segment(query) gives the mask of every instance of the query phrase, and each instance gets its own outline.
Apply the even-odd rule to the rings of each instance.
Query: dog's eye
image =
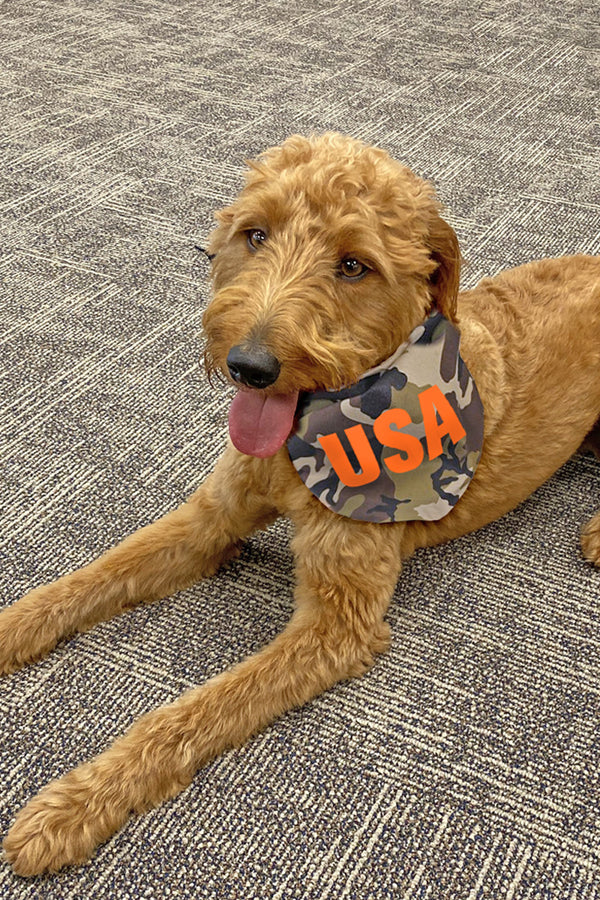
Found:
[[[357,280],[361,278],[369,271],[368,267],[355,258],[351,257],[347,257],[341,260],[339,271],[343,278],[351,280]]]
[[[266,241],[267,237],[266,233],[260,229],[252,229],[247,232],[247,239],[250,250],[254,252],[260,248],[262,244]]]

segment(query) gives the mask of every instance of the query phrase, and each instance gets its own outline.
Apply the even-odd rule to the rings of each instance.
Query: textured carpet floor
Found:
[[[600,253],[600,178],[598,166],[599,14],[594,0],[527,3],[372,0],[71,2],[30,0],[0,4],[0,210],[1,604],[81,563],[180,502],[209,471],[224,444],[228,392],[209,388],[198,367],[200,318],[207,298],[206,266],[193,247],[210,229],[211,211],[231,198],[240,184],[241,160],[291,133],[333,128],[379,143],[437,185],[470,263],[463,284],[532,258],[577,252]],[[600,576],[578,556],[578,528],[600,503],[600,465],[592,456],[578,456],[512,515],[455,544],[416,555],[404,571],[390,612],[394,646],[362,680],[345,683],[201,771],[180,798],[130,823],[85,866],[48,878],[21,880],[0,864],[1,898],[161,898],[445,900],[588,900],[600,896]],[[135,611],[60,646],[50,658],[0,683],[0,831],[4,834],[18,808],[45,783],[107,746],[133,719],[259,648],[280,630],[291,612],[289,529],[283,522],[249,543],[241,559],[208,583]]]

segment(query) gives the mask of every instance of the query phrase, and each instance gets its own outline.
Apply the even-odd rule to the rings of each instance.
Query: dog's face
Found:
[[[289,398],[287,419],[298,391],[335,388],[355,382],[363,372],[390,356],[435,303],[448,318],[454,317],[459,271],[459,250],[453,231],[441,218],[431,187],[380,150],[334,133],[316,139],[294,136],[251,163],[245,186],[234,203],[217,214],[218,225],[212,236],[214,297],[204,316],[207,370],[220,372],[243,387],[247,404],[260,411],[265,397]]]

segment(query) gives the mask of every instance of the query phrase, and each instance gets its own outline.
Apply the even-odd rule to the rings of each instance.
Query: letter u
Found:
[[[338,435],[334,433],[322,436],[318,440],[341,482],[349,487],[359,487],[370,483],[376,480],[380,473],[380,467],[363,427],[359,424],[343,430],[356,456],[360,469],[357,473],[353,467]]]

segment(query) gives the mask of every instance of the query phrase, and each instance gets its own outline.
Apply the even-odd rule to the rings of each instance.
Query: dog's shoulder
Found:
[[[481,398],[484,410],[484,437],[489,437],[495,430],[505,411],[508,400],[508,394],[505,364],[498,342],[484,322],[469,313],[468,306],[462,309],[459,301],[459,311],[458,326],[461,337],[461,355],[473,377]]]

